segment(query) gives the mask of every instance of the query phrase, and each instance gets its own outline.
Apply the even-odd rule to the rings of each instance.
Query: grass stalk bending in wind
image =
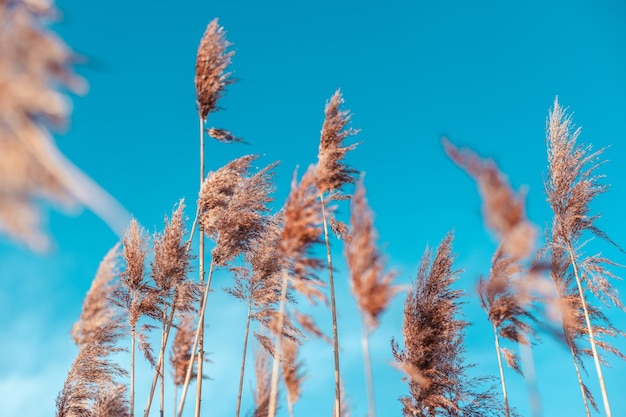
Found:
[[[273,312],[280,297],[280,274],[282,270],[282,264],[276,255],[281,233],[282,221],[282,216],[274,215],[267,220],[264,230],[252,243],[250,250],[246,252],[246,260],[250,267],[250,271],[239,269],[233,286],[227,289],[228,293],[247,303],[247,315],[241,366],[236,411],[236,417],[240,415],[243,386],[250,328],[252,321],[259,321],[263,323]]]
[[[318,178],[317,185],[319,189],[328,266],[333,336],[334,365],[335,369],[335,399],[334,416],[339,417],[341,408],[341,392],[337,317],[334,279],[328,227],[329,222],[336,223],[338,222],[327,214],[325,194],[330,193],[330,200],[341,198],[341,188],[346,184],[354,183],[357,171],[345,165],[343,159],[348,151],[354,149],[356,145],[344,147],[342,143],[345,139],[357,133],[355,130],[346,127],[350,120],[350,113],[341,109],[343,99],[339,90],[337,90],[325,107],[325,119],[322,127],[318,157]]]
[[[490,275],[488,281],[480,280],[479,293],[482,307],[487,313],[493,329],[506,415],[510,415],[508,396],[501,356],[504,354],[507,364],[517,372],[522,374],[517,355],[511,351],[500,346],[500,337],[514,341],[525,346],[531,344],[528,335],[535,333],[529,323],[536,320],[528,304],[532,299],[522,292],[528,292],[526,287],[531,287],[534,283],[525,286],[512,280],[515,275],[521,275],[522,268],[519,262],[529,257],[533,249],[536,232],[534,227],[526,218],[523,194],[514,192],[496,165],[490,160],[482,160],[469,149],[460,150],[444,139],[444,148],[451,159],[473,177],[477,183],[483,202],[483,216],[487,226],[497,234],[501,242],[493,258]],[[535,389],[535,381],[528,381],[531,386],[531,404],[535,414],[540,413],[540,402]]]
[[[361,314],[363,327],[362,340],[366,381],[369,401],[368,417],[374,417],[376,412],[375,405],[373,381],[369,351],[369,336],[377,327],[380,314],[386,309],[397,288],[390,284],[395,274],[391,273],[385,273],[383,259],[376,246],[377,233],[373,225],[373,214],[367,203],[363,182],[361,179],[357,185],[351,204],[350,231],[351,238],[345,249],[345,253],[350,272],[350,278],[351,288]]]
[[[139,347],[143,352],[149,362],[154,366],[157,366],[151,353],[151,348],[146,339],[145,331],[149,329],[145,327],[138,331],[137,326],[140,317],[144,315],[160,318],[157,313],[156,299],[155,294],[145,281],[146,276],[145,263],[149,252],[147,238],[135,219],[133,219],[128,229],[124,232],[122,257],[127,265],[120,275],[120,285],[113,293],[114,302],[126,310],[131,337],[130,389],[130,417],[134,417],[135,371],[135,360],[136,342],[139,341]]]
[[[317,167],[311,166],[303,176],[300,182],[296,183],[295,174],[292,183],[291,191],[284,207],[284,225],[281,235],[278,254],[282,259],[282,277],[277,322],[274,326],[277,341],[274,351],[267,416],[274,417],[276,413],[278,393],[279,369],[282,358],[282,349],[285,321],[285,309],[288,296],[288,288],[290,283],[296,290],[310,298],[323,297],[316,287],[317,283],[313,272],[321,267],[321,261],[310,254],[314,244],[319,243],[321,216],[320,203],[318,199],[319,192],[316,185],[317,175]]]
[[[604,149],[592,152],[591,147],[577,144],[580,128],[572,131],[572,121],[555,99],[554,106],[548,118],[546,141],[548,153],[548,177],[545,182],[548,201],[553,211],[554,215],[550,237],[550,247],[553,252],[553,262],[561,262],[564,266],[552,274],[560,294],[573,310],[574,317],[581,309],[586,327],[581,328],[575,319],[565,320],[563,328],[566,338],[576,362],[580,362],[580,354],[584,351],[575,346],[575,340],[584,336],[588,337],[600,386],[605,413],[607,417],[611,417],[611,410],[601,365],[603,361],[598,352],[598,346],[621,357],[625,356],[621,352],[599,339],[599,335],[614,335],[616,331],[590,303],[589,291],[607,306],[611,303],[619,308],[624,309],[616,291],[606,278],[616,278],[606,267],[615,265],[615,263],[598,255],[588,257],[581,260],[580,250],[584,244],[583,234],[587,232],[616,246],[614,242],[601,230],[595,225],[600,215],[590,215],[590,205],[594,198],[606,191],[609,186],[599,183],[603,176],[596,174],[596,170],[602,163],[599,158]],[[579,300],[575,302],[570,296],[572,287],[577,289]],[[579,377],[584,400],[589,399],[585,386]],[[596,325],[591,321],[595,318],[605,322],[601,325]],[[567,274],[570,265],[572,274]]]
[[[73,325],[72,336],[80,351],[73,363],[62,390],[56,400],[56,417],[91,416],[103,417],[114,416],[125,417],[130,416],[125,384],[116,383],[115,377],[128,375],[126,371],[107,357],[123,350],[115,345],[122,334],[123,316],[110,299],[118,285],[115,281],[117,277],[118,245],[110,250],[101,263],[91,287],[85,299],[80,320]]]
[[[501,415],[501,407],[497,402],[491,388],[480,392],[477,387],[488,380],[484,378],[469,378],[466,374],[471,365],[464,364],[464,329],[469,324],[460,318],[461,299],[464,295],[463,291],[450,288],[458,279],[459,271],[452,269],[455,257],[452,251],[453,234],[449,233],[434,253],[427,247],[424,253],[419,266],[416,280],[404,303],[404,318],[402,330],[404,342],[404,349],[393,339],[391,343],[393,355],[398,362],[398,367],[406,373],[409,387],[410,395],[398,398],[403,406],[403,415],[407,417],[462,416],[484,416]]]
[[[226,40],[224,30],[218,23],[216,18],[207,27],[198,48],[196,62],[195,82],[200,129],[200,184],[204,184],[205,176],[205,146],[204,139],[205,125],[211,112],[218,110],[217,103],[223,94],[227,85],[235,81],[226,70],[230,64],[235,51],[226,51],[232,45]],[[200,417],[204,354],[204,321],[199,322],[200,337],[198,351],[198,369],[195,417]],[[200,230],[199,241],[199,277],[200,285],[204,284],[205,274],[205,243],[203,234]],[[223,129],[210,128],[208,132],[217,131],[220,135],[213,135],[216,139],[225,142],[231,142],[237,140],[229,132]]]

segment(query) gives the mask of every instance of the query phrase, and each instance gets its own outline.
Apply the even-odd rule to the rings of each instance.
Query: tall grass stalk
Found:
[[[182,390],[178,408],[178,417],[182,417],[182,414],[188,388],[190,382],[193,369],[194,361],[196,358],[196,350],[198,349],[201,330],[201,326],[198,325],[195,333],[194,342],[191,351],[191,356],[187,370],[187,372]],[[198,322],[203,323],[210,286],[214,268],[214,261],[212,258],[210,265],[209,272],[206,284],[203,289],[203,295]],[[200,374],[201,368],[198,367],[197,373]]]
[[[572,248],[569,242],[567,244],[567,248],[577,285],[584,314],[588,334],[593,356],[595,366],[600,386],[605,412],[607,417],[611,417],[612,415],[609,401],[600,361],[596,346],[596,343],[588,309],[577,265]]]
[[[328,229],[328,223],[324,198],[324,194],[320,194],[320,199],[322,211],[323,225],[329,275],[329,283],[331,299],[332,328],[333,334],[333,342],[334,364],[335,368],[334,372],[335,380],[335,396],[334,417],[340,417],[341,403],[340,369],[339,364],[338,326],[337,325],[337,315],[335,295],[335,290],[332,259]]]

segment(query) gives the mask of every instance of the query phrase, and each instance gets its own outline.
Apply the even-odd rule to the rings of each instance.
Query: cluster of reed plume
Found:
[[[326,104],[317,163],[294,179],[288,199],[278,212],[271,212],[274,164],[255,171],[252,167],[257,155],[245,155],[207,174],[204,161],[205,133],[224,144],[242,141],[227,130],[206,125],[232,79],[228,69],[233,53],[216,19],[209,24],[198,48],[195,83],[200,130],[200,185],[192,227],[188,234],[183,200],[178,203],[161,232],[149,237],[134,219],[125,230],[121,244],[114,247],[102,261],[72,334],[79,351],[56,402],[56,416],[131,417],[135,415],[135,354],[138,347],[155,372],[143,416],[148,416],[159,384],[159,415],[164,416],[166,359],[168,347],[176,416],[182,416],[191,380],[195,379],[195,416],[201,416],[204,369],[204,320],[214,272],[219,267],[232,273],[232,284],[226,291],[247,306],[236,416],[240,415],[250,329],[258,345],[255,364],[254,416],[275,417],[280,403],[280,387],[284,387],[288,413],[293,417],[303,382],[302,360],[297,353],[308,335],[327,339],[334,356],[335,393],[333,417],[350,414],[343,392],[330,230],[343,242],[352,291],[363,320],[362,342],[370,416],[375,416],[374,387],[367,342],[391,300],[400,291],[377,246],[372,214],[366,199],[363,175],[343,161],[347,153],[357,146],[343,141],[355,135],[339,89]],[[391,351],[408,384],[408,394],[400,397],[404,416],[468,416],[517,415],[509,406],[502,359],[520,375],[523,370],[516,352],[500,346],[504,338],[529,350],[538,328],[552,327],[556,316],[559,329],[554,331],[570,349],[587,417],[597,405],[580,372],[585,356],[594,357],[605,413],[611,417],[599,350],[625,357],[604,339],[617,333],[595,301],[625,309],[609,281],[613,262],[598,255],[585,257],[581,249],[589,233],[615,245],[595,224],[599,216],[590,214],[589,203],[607,188],[596,173],[601,152],[576,143],[579,132],[556,100],[547,125],[548,177],[544,185],[554,217],[544,245],[536,251],[537,228],[526,218],[523,194],[514,192],[494,163],[444,141],[446,154],[476,180],[483,202],[485,223],[501,239],[488,276],[480,279],[479,297],[493,328],[503,394],[500,400],[488,377],[470,377],[464,354],[464,321],[460,312],[464,291],[452,288],[461,271],[454,267],[453,236],[450,232],[434,251],[426,247],[414,282],[405,299],[401,341],[391,340]],[[12,62],[33,63],[32,81],[14,88],[33,88],[31,95],[18,95],[13,88],[0,90],[0,159],[0,170],[41,170],[37,183],[16,181],[17,176],[0,175],[0,224],[2,231],[36,246],[42,242],[35,224],[34,196],[41,194],[57,200],[73,199],[63,168],[43,159],[41,117],[54,122],[65,114],[50,85],[50,78],[74,85],[65,50],[41,32],[32,29],[39,14],[35,2],[7,1],[0,3],[0,19],[31,38],[37,49],[26,51],[4,39],[9,35],[0,29],[3,44],[16,46],[0,56],[0,86],[15,86]],[[331,307],[332,336],[325,336],[311,317],[295,308],[298,297]],[[350,200],[350,225],[339,222],[334,213],[343,200]],[[128,369],[114,362],[111,355],[129,349],[131,360]],[[531,394],[533,414],[540,414],[539,397]],[[149,339],[159,328],[158,355]],[[326,260],[317,257],[316,245],[325,244]],[[533,385],[534,369],[526,363],[526,376]],[[212,242],[210,254],[205,254],[205,238]],[[196,257],[198,280],[191,278]],[[343,189],[356,183],[352,196]],[[325,282],[320,271],[326,267],[329,281]],[[19,209],[29,216],[14,217]],[[197,255],[191,250],[197,236]]]

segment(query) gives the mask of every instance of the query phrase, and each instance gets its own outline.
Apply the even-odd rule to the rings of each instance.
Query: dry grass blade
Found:
[[[234,82],[230,73],[225,71],[231,62],[234,52],[226,50],[232,45],[226,40],[224,29],[218,24],[218,20],[214,19],[207,27],[199,45],[197,54],[195,82],[197,98],[198,111],[203,121],[206,119],[209,113],[217,109],[217,103],[223,94],[227,85]]]
[[[350,278],[351,288],[360,310],[364,315],[368,324],[372,329],[377,327],[380,314],[385,310],[388,304],[398,289],[391,284],[394,274],[384,272],[384,263],[376,245],[377,235],[373,225],[373,215],[367,204],[363,182],[359,181],[352,200],[351,211],[351,242],[345,246],[346,257],[350,271]]]

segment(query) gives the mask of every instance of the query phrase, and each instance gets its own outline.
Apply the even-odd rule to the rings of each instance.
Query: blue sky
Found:
[[[446,158],[439,142],[442,135],[495,160],[515,187],[526,187],[529,218],[540,227],[551,221],[541,182],[546,174],[545,121],[555,97],[573,113],[574,122],[582,128],[581,140],[598,148],[608,146],[602,171],[612,188],[591,207],[603,214],[599,224],[619,244],[626,245],[622,214],[626,211],[626,127],[622,120],[626,110],[626,6],[620,1],[435,2],[415,1],[220,2],[123,1],[89,2],[67,0],[57,2],[63,18],[53,27],[73,49],[88,59],[76,69],[91,85],[87,95],[73,98],[72,126],[56,140],[66,156],[116,198],[149,232],[162,227],[163,216],[184,196],[191,217],[197,190],[197,120],[193,79],[196,48],[208,22],[218,16],[236,50],[232,68],[239,81],[229,89],[210,125],[227,128],[248,141],[248,145],[207,144],[207,166],[212,170],[243,154],[261,153],[260,166],[278,160],[276,206],[286,199],[293,170],[316,161],[324,103],[340,87],[362,143],[347,159],[352,166],[367,173],[365,183],[389,267],[398,271],[401,284],[413,280],[425,244],[436,246],[450,229],[455,229],[456,266],[465,270],[457,285],[469,293],[463,312],[472,325],[467,331],[467,357],[478,374],[498,374],[489,322],[478,306],[475,288],[479,275],[486,273],[497,242],[483,226],[478,193],[472,180]],[[56,243],[48,255],[36,255],[2,240],[0,247],[0,384],[2,414],[40,416],[54,414],[54,401],[76,352],[68,332],[80,312],[82,301],[102,257],[119,237],[91,212],[60,213],[48,209],[48,228]],[[204,415],[228,415],[234,413],[245,310],[226,295],[216,292],[207,310],[210,358]],[[585,415],[568,351],[545,335],[534,352],[545,417]],[[365,415],[367,407],[361,357],[359,318],[350,291],[340,245],[335,241],[340,318],[339,327],[345,388],[355,416]],[[378,416],[401,415],[398,397],[408,393],[399,373],[391,367],[390,337],[401,338],[402,296],[398,296],[371,338]],[[303,417],[331,414],[333,394],[332,350],[314,340],[304,351],[308,377],[295,413]],[[626,364],[610,357],[611,366],[604,370],[614,417],[626,417],[626,402],[622,387]],[[525,382],[507,369],[511,403],[524,415],[529,415]],[[604,244],[590,247],[625,265],[626,256]],[[626,312],[607,311],[616,326],[626,331]],[[589,386],[600,401],[593,365],[588,362]],[[251,373],[244,386],[244,410],[250,409]],[[315,310],[321,326],[330,330],[328,311]],[[215,288],[226,286],[230,277],[218,275]],[[146,394],[139,389],[136,402],[143,407]],[[138,384],[152,376],[146,366]],[[615,287],[626,294],[626,285],[619,281]],[[623,337],[615,345],[626,351]]]

